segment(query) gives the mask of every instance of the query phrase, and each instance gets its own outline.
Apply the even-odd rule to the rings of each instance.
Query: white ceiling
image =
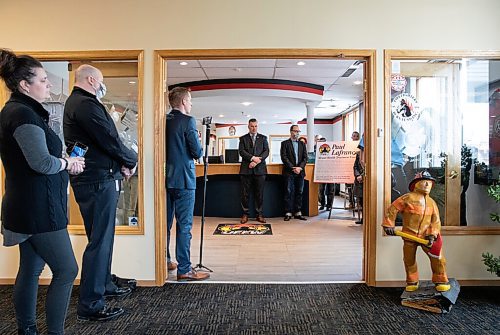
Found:
[[[167,85],[203,80],[246,78],[271,79],[299,81],[324,86],[324,92],[321,103],[315,108],[315,118],[330,119],[340,114],[351,106],[355,105],[363,100],[363,85],[354,83],[363,81],[363,63],[359,65],[349,77],[340,77],[356,62],[352,60],[324,59],[233,59],[229,60],[172,60],[167,62]],[[267,93],[262,90],[233,90],[227,89],[214,91],[210,94],[202,93],[198,91],[192,92],[193,104],[192,115],[199,119],[205,116],[213,116],[213,123],[246,123],[249,117],[254,117],[267,123],[294,122],[306,118],[306,105],[307,99],[301,96],[292,97],[288,94]],[[252,102],[250,106],[243,106],[241,102]],[[298,61],[303,61],[305,65],[297,65]],[[186,66],[180,63],[187,62]]]

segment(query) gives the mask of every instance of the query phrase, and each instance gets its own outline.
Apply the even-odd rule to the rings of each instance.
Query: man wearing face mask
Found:
[[[65,141],[69,151],[77,141],[88,147],[85,157],[86,163],[85,172],[70,180],[84,222],[88,243],[83,255],[79,302],[77,309],[78,320],[99,321],[110,320],[124,313],[123,308],[106,306],[105,297],[125,296],[131,292],[131,287],[117,287],[116,276],[111,276],[111,268],[117,203],[123,177],[128,178],[134,174],[137,164],[137,154],[125,146],[120,139],[112,118],[107,112],[101,101],[106,92],[102,73],[97,68],[84,64],[75,71],[75,83],[72,93],[66,101],[63,120]]]
[[[295,219],[303,220],[307,220],[303,215],[301,211],[302,203],[302,197],[305,173],[305,168],[307,161],[307,150],[306,146],[303,142],[298,140],[300,136],[300,130],[298,125],[292,125],[290,128],[290,139],[281,142],[280,154],[283,164],[283,171],[282,173],[285,179],[285,221],[289,221],[292,217],[292,212]]]

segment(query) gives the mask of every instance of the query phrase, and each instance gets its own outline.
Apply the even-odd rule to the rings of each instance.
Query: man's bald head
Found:
[[[92,66],[87,64],[82,64],[84,65],[79,66],[75,72],[75,85],[95,95],[97,89],[98,89],[100,84],[103,80],[103,76],[100,70]]]

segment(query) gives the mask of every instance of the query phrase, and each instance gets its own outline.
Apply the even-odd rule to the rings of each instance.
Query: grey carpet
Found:
[[[77,322],[76,317],[76,305],[78,286],[74,289],[66,323],[66,334],[263,334],[442,334],[500,334],[500,287],[463,287],[457,302],[449,314],[435,314],[404,307],[400,305],[401,288],[374,288],[361,284],[296,284],[292,285],[274,284],[167,284],[163,287],[139,288],[130,296],[121,300],[112,300],[111,304],[124,307],[127,313],[114,321],[104,322]],[[12,286],[0,286],[0,334],[16,334],[15,316],[12,304]],[[43,312],[43,301],[47,287],[40,287],[38,328],[46,333]]]

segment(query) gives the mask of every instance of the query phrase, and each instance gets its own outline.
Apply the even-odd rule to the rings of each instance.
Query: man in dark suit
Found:
[[[304,186],[305,168],[307,161],[307,150],[305,144],[301,141],[298,140],[300,135],[300,130],[298,125],[292,125],[290,128],[290,139],[286,140],[281,143],[280,153],[283,164],[283,175],[285,179],[285,221],[289,221],[292,217],[292,211],[296,219],[303,220],[308,220],[301,214],[303,186]]]
[[[202,149],[197,132],[195,119],[189,115],[192,107],[189,88],[177,87],[170,91],[168,96],[170,105],[172,109],[166,119],[166,156],[167,160],[166,167],[167,207],[167,251],[170,238],[170,230],[172,226],[174,213],[176,220],[176,258],[178,263],[177,270],[177,281],[192,280],[201,280],[209,278],[209,274],[195,271],[191,266],[190,253],[191,233],[195,200],[196,180],[194,159],[199,159],[202,155]]]
[[[240,166],[241,192],[241,204],[243,212],[240,222],[244,223],[248,222],[249,208],[249,192],[253,187],[256,215],[256,220],[264,224],[266,221],[263,215],[263,198],[265,178],[267,173],[267,168],[265,160],[269,154],[269,146],[266,136],[257,133],[258,123],[256,119],[252,118],[248,124],[249,133],[239,138],[239,154],[243,158]]]
[[[119,287],[116,280],[118,277],[111,275],[111,270],[117,205],[123,177],[128,178],[134,174],[137,166],[137,154],[125,146],[120,139],[113,120],[100,100],[106,92],[102,73],[95,67],[86,64],[80,66],[75,72],[75,84],[72,92],[65,105],[63,122],[66,146],[70,149],[78,142],[88,147],[85,157],[86,166],[83,173],[71,177],[71,185],[83,219],[88,242],[83,255],[79,302],[77,308],[77,316],[79,320],[92,321],[103,321],[112,319],[122,314],[124,310],[118,307],[108,307],[104,298],[130,295],[131,287]]]

